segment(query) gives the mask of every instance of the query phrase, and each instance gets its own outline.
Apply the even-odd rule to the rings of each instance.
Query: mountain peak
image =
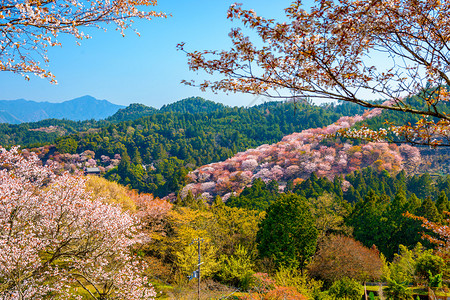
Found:
[[[172,112],[191,113],[195,113],[204,112],[208,113],[225,108],[225,105],[201,98],[202,97],[189,97],[191,98],[186,98],[175,102],[170,104],[165,105],[161,107],[160,111],[165,112]]]
[[[100,120],[112,115],[124,106],[114,104],[104,100],[99,100],[89,95],[85,95],[77,98],[59,103],[41,102],[21,99],[15,100],[0,100],[0,110],[7,112],[8,117],[0,120],[7,123],[17,123],[19,119],[21,122],[34,122],[49,118],[64,119],[79,121],[93,119]]]

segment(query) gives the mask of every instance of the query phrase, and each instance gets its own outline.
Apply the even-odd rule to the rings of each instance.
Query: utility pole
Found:
[[[201,266],[201,257],[200,238],[197,239],[198,245],[198,299],[200,300],[200,288],[201,272],[200,274]]]
[[[198,280],[198,300],[200,300],[200,290],[201,272],[200,274],[201,268],[201,264],[204,262],[201,262],[201,250],[200,243],[204,241],[204,239],[200,238],[196,238],[198,239],[194,239],[191,244],[197,242],[198,250],[198,260],[197,271],[194,271],[192,276],[189,276],[189,280],[193,278],[197,278]]]

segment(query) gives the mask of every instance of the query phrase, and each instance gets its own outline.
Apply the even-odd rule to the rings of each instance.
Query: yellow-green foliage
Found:
[[[87,179],[86,186],[87,190],[92,192],[95,197],[101,198],[107,203],[120,205],[123,209],[134,212],[137,209],[134,203],[127,194],[129,190],[125,187],[115,182],[109,181],[101,177],[95,176],[88,176],[88,181]]]
[[[175,252],[176,262],[177,266],[182,273],[186,275],[191,275],[195,269],[197,271],[198,259],[198,244],[194,243],[184,247],[179,251]],[[202,265],[201,263],[201,277],[211,277],[218,269],[219,265],[216,258],[217,254],[217,248],[213,246],[208,239],[203,240],[200,244]]]
[[[243,245],[250,253],[256,249],[256,234],[258,230],[258,225],[265,214],[265,212],[253,211],[245,209],[233,207],[234,208],[223,205],[213,205],[211,211],[214,216],[213,223],[209,228],[212,238],[221,250],[221,254],[225,254],[230,255],[234,253],[238,245]]]
[[[220,263],[220,268],[217,274],[217,276],[221,281],[232,285],[237,286],[245,290],[248,289],[251,280],[250,279],[254,272],[254,258],[252,254],[248,252],[246,248],[240,245],[238,245],[234,254],[235,255],[230,255],[222,254],[219,259]]]
[[[255,235],[258,229],[258,223],[262,217],[263,213],[246,210],[238,208],[231,208],[219,203],[216,203],[211,207],[204,206],[200,209],[178,206],[171,209],[167,214],[165,231],[156,233],[160,236],[153,238],[153,243],[147,247],[149,250],[165,261],[170,261],[177,270],[185,275],[189,275],[196,269],[197,261],[197,245],[190,245],[194,239],[201,238],[205,240],[201,243],[202,261],[202,277],[212,276],[219,268],[220,255],[234,255],[239,245],[246,248],[250,253],[256,248],[255,243]]]
[[[322,281],[319,281],[309,277],[305,272],[301,272],[297,269],[281,267],[274,276],[274,280],[278,286],[293,287],[300,293],[305,296],[309,299],[315,299],[320,292],[323,285]]]
[[[428,269],[434,275],[441,273],[443,269],[444,263],[443,259],[433,254],[433,249],[427,249],[419,242],[414,249],[410,250],[404,245],[399,246],[400,253],[395,255],[393,262],[389,264],[389,271],[385,270],[385,277],[387,281],[391,280],[400,283],[425,283],[428,279]]]
[[[179,207],[168,212],[168,220],[174,232],[166,240],[167,250],[172,254],[174,262],[181,272],[187,275],[191,274],[196,268],[197,262],[197,244],[191,244],[193,240],[200,237],[204,240],[201,244],[202,260],[204,262],[201,267],[202,276],[206,277],[210,276],[216,271],[218,264],[216,258],[218,249],[214,246],[208,233],[208,225],[212,223],[213,214],[208,211],[193,210],[186,207]]]

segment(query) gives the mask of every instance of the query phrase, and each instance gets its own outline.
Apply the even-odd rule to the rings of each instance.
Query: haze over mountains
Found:
[[[46,119],[64,119],[76,121],[80,121],[93,119],[98,120],[107,118],[115,113],[124,106],[114,104],[104,100],[99,100],[91,96],[87,95],[60,103],[41,102],[31,101],[22,99],[14,100],[0,100],[0,123],[18,124],[26,122],[35,122]]]

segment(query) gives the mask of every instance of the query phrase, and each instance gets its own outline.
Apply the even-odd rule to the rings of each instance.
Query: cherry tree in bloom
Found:
[[[81,30],[88,27],[99,28],[106,24],[113,24],[124,36],[124,31],[132,25],[133,19],[147,19],[167,17],[163,14],[143,8],[157,5],[157,0],[133,0],[109,1],[91,0],[87,1],[69,0],[38,1],[30,0],[16,0],[14,1],[0,1],[0,71],[8,71],[22,74],[28,79],[27,73],[32,73],[56,83],[54,75],[40,65],[41,62],[48,63],[47,48],[62,45],[57,39],[60,34],[71,35],[78,41],[91,37]]]
[[[95,160],[91,158],[89,159],[88,160],[86,164],[87,167],[95,167],[97,165]]]
[[[403,168],[403,160],[408,164],[417,164],[421,161],[420,154],[417,148],[407,145],[398,147],[384,142],[370,142],[361,146],[353,146],[347,143],[336,143],[330,147],[329,143],[323,143],[328,137],[337,135],[342,129],[347,129],[356,123],[379,115],[382,110],[377,108],[364,113],[362,116],[342,117],[334,123],[326,127],[309,129],[283,137],[280,142],[270,145],[265,144],[256,148],[241,152],[223,162],[215,163],[200,167],[189,174],[190,182],[182,191],[182,195],[187,195],[188,191],[198,195],[204,192],[214,195],[225,195],[231,192],[237,193],[250,184],[254,179],[259,178],[266,182],[273,180],[279,181],[281,187],[283,182],[292,179],[300,178],[307,179],[314,171],[319,176],[325,176],[331,179],[336,175],[349,173],[368,166],[374,166],[378,171],[385,170],[396,172]]]
[[[95,299],[152,299],[155,295],[155,291],[141,271],[145,267],[132,253],[132,249],[138,245],[140,238],[136,219],[124,212],[118,207],[106,204],[99,199],[95,199],[85,190],[85,180],[82,176],[65,174],[57,176],[51,166],[41,166],[38,156],[31,154],[26,159],[14,148],[8,151],[0,147],[0,298],[5,299],[38,299],[50,297],[74,298],[77,290],[83,290]]]
[[[284,99],[322,99],[347,101],[366,107],[392,110],[405,114],[409,113],[423,116],[417,124],[391,124],[390,132],[396,134],[398,141],[431,146],[450,145],[450,116],[446,112],[446,104],[450,99],[450,71],[449,67],[450,47],[449,29],[450,25],[450,2],[439,0],[407,0],[385,1],[363,0],[314,0],[305,7],[305,1],[295,0],[285,10],[285,16],[281,22],[258,15],[251,9],[245,9],[239,4],[231,4],[227,16],[231,20],[240,22],[254,35],[247,35],[243,29],[236,27],[229,34],[232,44],[229,50],[210,50],[186,52],[190,69],[196,72],[202,70],[213,76],[212,80],[206,79],[202,82],[184,81],[186,85],[195,85],[205,90],[246,93]],[[387,131],[356,130],[351,133],[359,138],[382,139],[387,138]],[[367,94],[372,94],[375,99],[388,99],[388,104],[367,100]],[[183,43],[177,47],[185,52]]]
[[[143,193],[139,194],[133,190],[127,193],[136,205],[137,210],[136,215],[141,223],[143,228],[148,235],[152,237],[156,235],[165,235],[166,231],[167,215],[172,208],[172,204],[164,200],[155,197],[151,194],[145,194]]]
[[[105,155],[101,155],[101,159],[102,163],[106,163],[104,164],[110,163],[111,159],[110,157]]]
[[[258,166],[258,161],[257,163],[256,159],[248,159],[244,161],[243,161],[241,165],[241,168],[244,170],[250,170],[250,171],[254,169]]]
[[[420,152],[418,148],[408,145],[404,144],[399,147],[399,149],[401,154],[405,157],[407,161],[407,165],[410,167],[417,167],[419,164],[421,160]]]

